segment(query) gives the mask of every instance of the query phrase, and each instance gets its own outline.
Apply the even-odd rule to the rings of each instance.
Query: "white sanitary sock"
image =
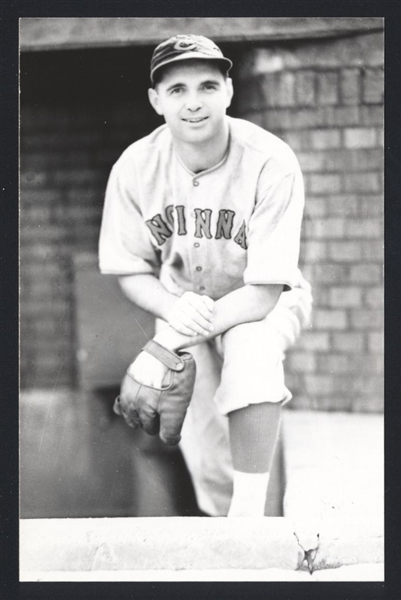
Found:
[[[234,471],[234,488],[233,495],[228,515],[228,517],[263,517],[264,513],[269,477],[269,473],[247,473],[238,471]]]

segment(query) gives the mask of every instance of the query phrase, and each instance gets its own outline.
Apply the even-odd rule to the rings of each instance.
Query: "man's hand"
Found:
[[[168,368],[157,359],[147,352],[141,352],[136,359],[131,365],[129,369],[130,373],[138,383],[157,388],[161,388],[165,377],[168,372]]]
[[[193,336],[199,334],[205,336],[209,334],[213,331],[214,306],[214,302],[210,297],[203,295],[199,295],[193,292],[185,292],[175,303],[167,316],[168,323],[177,331],[182,334],[189,336]]]

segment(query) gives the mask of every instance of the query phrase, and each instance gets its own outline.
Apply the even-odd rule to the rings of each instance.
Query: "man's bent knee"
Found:
[[[238,325],[227,331],[222,340],[223,364],[221,382],[216,394],[215,398],[219,411],[225,414],[251,404],[257,404],[263,402],[280,402],[287,401],[291,398],[291,394],[285,386],[283,364],[284,355],[279,334],[275,328],[264,321]]]

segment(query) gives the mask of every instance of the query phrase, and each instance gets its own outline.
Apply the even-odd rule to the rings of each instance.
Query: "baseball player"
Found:
[[[132,302],[156,316],[156,331],[151,352],[142,351],[129,367],[128,375],[142,385],[162,389],[168,369],[152,350],[157,348],[179,353],[188,348],[195,360],[197,372],[192,397],[182,428],[180,446],[191,475],[199,507],[209,516],[263,516],[271,465],[279,430],[281,407],[292,398],[284,383],[283,362],[286,352],[309,321],[312,302],[310,287],[298,269],[301,224],[304,202],[302,175],[295,154],[281,139],[249,122],[229,117],[226,113],[233,96],[233,85],[228,73],[233,64],[212,41],[199,35],[176,35],[156,47],[151,62],[149,100],[155,111],[164,117],[165,124],[127,148],[113,166],[107,188],[100,238],[100,272],[118,275],[123,292]],[[135,409],[130,424],[142,420]]]

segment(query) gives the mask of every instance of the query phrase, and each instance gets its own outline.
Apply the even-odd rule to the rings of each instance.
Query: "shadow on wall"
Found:
[[[168,449],[156,438],[151,438],[140,431],[132,431],[112,410],[113,401],[119,389],[110,389],[89,393],[57,392],[26,392],[21,399],[21,446],[20,509],[22,518],[154,516],[200,516],[186,467],[178,449]]]

